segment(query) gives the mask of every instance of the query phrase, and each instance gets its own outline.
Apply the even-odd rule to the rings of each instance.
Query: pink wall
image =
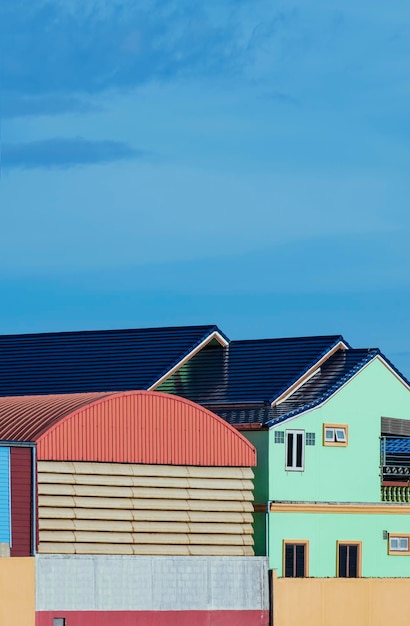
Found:
[[[66,626],[190,626],[269,626],[269,611],[230,611],[225,611],[59,611],[44,611],[36,613],[36,626],[53,626],[53,618],[63,616],[66,620]]]

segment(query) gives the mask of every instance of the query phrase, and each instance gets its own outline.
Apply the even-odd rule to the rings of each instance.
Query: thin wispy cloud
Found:
[[[234,7],[219,16],[216,3],[202,3],[183,0],[178,1],[162,0],[145,4],[132,1],[106,3],[54,2],[33,3],[29,0],[22,0],[18,3],[0,3],[0,51],[3,89],[12,93],[83,92],[93,93],[110,88],[124,88],[136,86],[152,79],[183,75],[187,72],[197,75],[220,74],[228,67],[236,64],[244,47],[240,42]]]
[[[85,99],[74,95],[66,94],[47,94],[38,96],[12,93],[3,93],[1,100],[1,114],[3,118],[14,118],[30,116],[51,116],[69,113],[92,113],[98,111],[99,107]]]
[[[92,141],[81,138],[56,138],[52,139],[25,143],[4,144],[2,151],[2,169],[66,168],[136,159],[143,159],[148,157],[148,153],[141,150],[137,150],[123,142],[103,140],[99,141]]]
[[[269,91],[261,94],[260,98],[268,100],[279,104],[295,106],[300,106],[301,102],[299,99],[288,93],[281,92],[277,91]]]

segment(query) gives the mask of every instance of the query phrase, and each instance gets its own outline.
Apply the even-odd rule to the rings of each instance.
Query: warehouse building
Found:
[[[126,392],[0,397],[0,440],[18,442],[30,460],[25,472],[20,468],[20,482],[26,486],[24,502],[30,523],[22,531],[30,554],[37,545],[36,618],[40,626],[68,626],[109,623],[127,625],[140,623],[173,624],[189,618],[192,623],[215,623],[224,615],[225,624],[266,624],[268,619],[267,564],[265,559],[251,558],[253,554],[253,467],[256,463],[255,449],[239,432],[213,413],[185,399],[156,392],[132,391]],[[145,579],[147,593],[137,593],[134,585],[141,577]],[[234,583],[222,593],[224,572],[228,572]],[[195,593],[204,583],[209,589],[206,595]],[[13,534],[9,543],[13,551]],[[8,482],[5,474],[2,487]]]

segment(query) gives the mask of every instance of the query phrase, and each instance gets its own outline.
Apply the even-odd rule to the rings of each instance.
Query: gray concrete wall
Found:
[[[36,611],[73,610],[94,610],[103,611],[126,610],[267,610],[269,605],[268,572],[268,560],[263,557],[202,557],[88,556],[38,555],[36,559]]]

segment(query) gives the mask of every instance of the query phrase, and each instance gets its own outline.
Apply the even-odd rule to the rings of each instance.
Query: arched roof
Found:
[[[64,394],[58,395],[11,397],[0,398],[0,440],[36,442],[38,458],[42,460],[57,460],[88,461],[217,466],[252,466],[256,464],[256,453],[254,447],[236,430],[215,414],[188,400],[176,396],[155,392],[132,391],[115,393]]]

